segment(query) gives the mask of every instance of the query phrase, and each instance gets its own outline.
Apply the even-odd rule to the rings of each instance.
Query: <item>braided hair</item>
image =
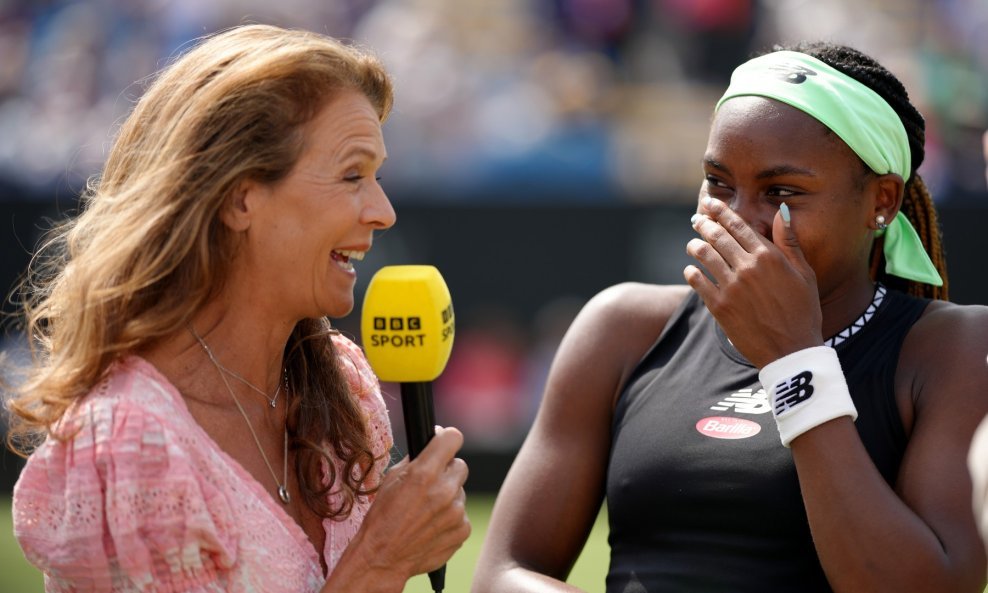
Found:
[[[828,43],[817,42],[813,43],[802,43],[789,47],[775,46],[774,51],[784,50],[797,51],[814,57],[870,88],[885,100],[897,114],[905,127],[911,155],[911,175],[905,186],[904,198],[900,211],[914,226],[926,250],[943,281],[943,285],[939,287],[891,276],[886,273],[882,238],[876,239],[871,256],[871,275],[874,280],[880,281],[888,286],[916,296],[948,300],[948,280],[944,253],[938,221],[932,198],[924,182],[917,172],[925,157],[925,123],[923,117],[910,102],[907,91],[897,78],[872,58],[852,48]]]

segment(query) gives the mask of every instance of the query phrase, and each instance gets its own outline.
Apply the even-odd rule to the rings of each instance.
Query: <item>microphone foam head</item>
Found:
[[[384,266],[374,275],[369,284],[362,308],[361,326],[363,345],[369,362],[380,380],[391,382],[425,382],[434,380],[443,371],[451,352],[455,329],[455,322],[450,293],[439,271],[434,266],[420,265]]]

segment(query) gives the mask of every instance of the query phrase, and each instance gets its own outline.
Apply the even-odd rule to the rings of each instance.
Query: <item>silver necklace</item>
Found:
[[[216,367],[224,384],[245,421],[259,451],[277,486],[277,494],[282,503],[286,505],[292,501],[287,488],[288,447],[287,418],[284,433],[283,479],[279,481],[262,447],[254,429],[246,413],[231,387],[221,366],[212,354],[208,346],[202,338],[189,326],[189,331],[196,339]]]
[[[268,396],[267,393],[256,386],[240,374],[226,367],[220,363],[206,343],[194,331],[193,334],[199,341],[201,345],[212,362],[220,371],[233,377],[246,385],[254,391],[258,393],[268,401],[270,407],[274,409],[281,391],[284,379],[278,383],[278,386],[273,396]]]

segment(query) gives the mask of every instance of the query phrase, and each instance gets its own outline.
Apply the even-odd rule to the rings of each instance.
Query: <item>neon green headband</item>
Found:
[[[814,117],[837,135],[862,159],[871,170],[879,174],[896,173],[908,182],[911,171],[911,159],[906,131],[898,115],[886,101],[870,88],[812,56],[795,51],[777,51],[750,60],[734,70],[729,87],[717,104],[716,110],[728,99],[739,96],[763,96],[788,104]],[[896,215],[885,230],[884,252],[888,274],[941,287],[943,282],[914,228],[905,215]]]

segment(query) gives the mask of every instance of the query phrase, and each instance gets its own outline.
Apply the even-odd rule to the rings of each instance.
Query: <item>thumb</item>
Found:
[[[414,462],[437,473],[443,470],[463,445],[464,438],[461,432],[454,428],[443,428],[437,427],[436,434],[428,443]]]
[[[791,215],[788,205],[783,202],[780,206],[773,221],[773,232],[772,234],[773,242],[783,253],[786,257],[797,269],[806,270],[809,266],[805,258],[791,224]]]

